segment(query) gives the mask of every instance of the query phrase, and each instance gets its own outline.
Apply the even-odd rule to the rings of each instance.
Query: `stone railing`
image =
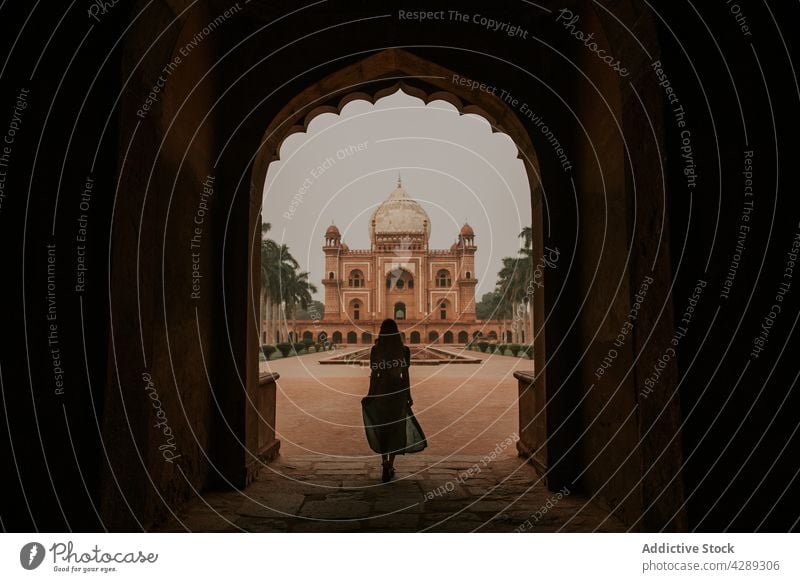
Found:
[[[546,475],[548,464],[546,415],[546,404],[544,395],[538,393],[534,384],[534,372],[524,371],[515,371],[514,376],[518,381],[519,398],[518,402],[519,422],[519,440],[517,444],[518,453],[534,466],[540,476]]]
[[[275,373],[262,373],[259,377],[258,391],[256,397],[257,421],[257,440],[255,450],[251,451],[255,457],[248,460],[247,467],[247,483],[252,481],[264,463],[267,463],[275,458],[279,452],[280,442],[276,437],[275,423],[276,419],[276,393],[279,374]]]
[[[372,251],[368,249],[349,249],[345,251],[347,254],[354,255],[368,255],[372,253]]]

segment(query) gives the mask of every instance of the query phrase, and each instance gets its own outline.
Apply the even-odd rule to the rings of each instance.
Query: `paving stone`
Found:
[[[509,510],[513,508],[513,505],[510,505],[509,501],[482,500],[469,504],[469,510],[478,513],[495,513]]]
[[[464,479],[464,483],[469,486],[479,486],[492,487],[496,486],[497,482],[495,479],[482,477],[473,477],[473,478]]]
[[[248,501],[244,503],[238,508],[237,513],[242,516],[251,517],[275,517],[285,514],[292,515],[296,515],[300,507],[303,503],[305,499],[305,495],[298,493],[272,493],[257,498],[252,501]]]
[[[364,500],[366,495],[364,491],[350,491],[338,490],[330,493],[326,494],[324,499],[327,501],[357,501]]]
[[[375,482],[371,480],[365,479],[358,480],[354,478],[353,480],[344,480],[342,483],[342,489],[349,490],[374,490],[378,486]]]
[[[313,465],[311,461],[276,461],[273,465],[276,469],[293,470],[304,470],[309,468]]]
[[[367,476],[370,472],[366,469],[331,469],[326,468],[322,469],[315,469],[314,473],[318,475],[331,475],[351,477],[352,476],[362,475]]]
[[[393,478],[392,482],[409,481],[417,481],[424,480],[427,476],[423,473],[412,473],[396,470],[395,476]],[[380,479],[381,475],[380,472],[376,472],[374,479]]]
[[[426,522],[434,522],[457,518],[463,521],[471,521],[482,522],[483,520],[476,514],[464,511],[457,514],[455,512],[451,513],[441,512],[429,512],[424,514],[423,517]]]
[[[426,526],[423,531],[446,533],[451,533],[455,532],[459,533],[464,532],[471,532],[479,528],[483,523],[469,520],[459,520],[454,518],[454,519],[439,524]]]
[[[314,465],[315,470],[323,469],[326,470],[341,470],[356,469],[358,470],[367,468],[367,464],[363,461],[353,462],[344,462],[333,461],[329,462],[319,462]]]
[[[429,501],[426,501],[425,506],[426,511],[451,513],[451,514],[463,509],[469,504],[465,502],[457,500],[433,500]]]
[[[441,470],[450,470],[458,472],[466,471],[473,467],[473,473],[477,472],[474,462],[446,461],[435,465],[429,466],[428,471]],[[480,463],[478,463],[478,467],[480,467]]]
[[[471,496],[478,497],[486,494],[491,490],[486,487],[477,487],[467,486],[467,490]]]
[[[301,508],[301,515],[309,517],[324,519],[337,519],[360,518],[368,517],[370,513],[370,504],[363,501],[355,501],[343,500],[333,501],[323,500],[321,501],[307,501]]]
[[[229,532],[245,530],[269,532],[288,531],[333,532],[361,531],[512,532],[544,507],[553,494],[537,478],[531,466],[520,467],[516,458],[488,465],[469,479],[460,479],[463,469],[472,466],[480,457],[466,455],[456,459],[427,455],[398,461],[396,478],[387,484],[380,482],[380,467],[367,461],[344,460],[322,455],[283,457],[262,469],[254,482],[244,491],[211,492],[188,503],[177,515],[191,531]],[[550,509],[525,531],[625,531],[625,526],[603,508],[586,500],[578,494],[573,494]],[[158,531],[185,531],[178,519],[169,518]],[[518,471],[513,477],[507,478],[510,471]]]
[[[504,512],[496,516],[494,520],[516,524],[520,524],[525,522],[531,518],[531,515],[527,512],[515,512]]]
[[[470,498],[472,496],[466,487],[461,485],[454,481],[447,481],[431,480],[424,483],[422,487],[424,497],[431,500],[444,499],[451,499]]]
[[[425,505],[419,498],[398,498],[396,499],[388,499],[376,501],[374,505],[374,513],[386,513],[401,510],[405,513],[422,513],[425,509]]]

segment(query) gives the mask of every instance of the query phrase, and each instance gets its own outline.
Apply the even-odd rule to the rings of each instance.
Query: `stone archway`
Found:
[[[530,187],[533,231],[532,251],[535,258],[543,254],[542,217],[543,208],[539,161],[529,134],[513,109],[499,97],[488,92],[473,90],[452,80],[463,77],[446,68],[401,49],[387,49],[346,67],[328,76],[295,96],[279,113],[267,127],[253,165],[250,183],[251,204],[250,208],[251,230],[256,233],[261,218],[260,205],[267,169],[271,162],[278,159],[281,145],[286,138],[298,132],[305,132],[313,119],[320,114],[329,113],[339,114],[344,106],[354,100],[365,100],[372,103],[381,98],[400,90],[427,103],[437,100],[443,100],[451,104],[462,114],[476,114],[487,120],[493,131],[507,134],[517,146]],[[530,407],[520,411],[520,451],[526,455],[535,447],[532,436],[535,422],[545,423],[545,412],[541,404],[537,404],[538,408]],[[542,348],[535,351],[539,360],[535,363],[539,369],[544,369],[544,329],[537,336]],[[536,381],[534,390],[542,394],[535,401],[539,403],[546,401],[544,376],[540,375]],[[533,300],[540,313],[545,309],[541,294]],[[257,257],[254,252],[251,256],[252,273],[257,273]],[[455,275],[450,272],[441,283],[446,286],[451,283]],[[255,289],[257,284],[256,277],[250,277],[250,288]],[[398,310],[392,306],[392,315],[397,319]],[[440,341],[439,333],[435,333],[435,343]]]
[[[392,317],[397,320],[403,320],[407,318],[407,307],[405,303],[401,302],[394,302],[392,309]]]
[[[525,340],[534,346],[534,373],[517,373],[520,382],[518,451],[538,469],[553,490],[580,478],[583,486],[611,503],[619,503],[619,513],[632,521],[640,517],[645,497],[665,506],[663,514],[672,516],[682,497],[680,490],[663,497],[647,481],[659,482],[657,475],[638,476],[643,455],[658,459],[665,471],[679,472],[681,452],[678,443],[666,442],[661,436],[677,431],[679,406],[675,399],[640,401],[636,378],[646,376],[646,363],[633,364],[636,373],[625,378],[610,378],[586,396],[585,387],[592,384],[590,363],[584,362],[576,368],[575,359],[582,353],[593,361],[606,347],[597,337],[612,333],[619,325],[619,314],[627,314],[636,288],[635,279],[647,273],[669,274],[668,256],[662,252],[650,266],[642,262],[626,269],[630,249],[637,244],[650,245],[645,224],[664,224],[664,209],[657,195],[642,203],[630,177],[634,167],[658,167],[652,152],[630,150],[597,116],[598,106],[608,110],[617,126],[648,122],[640,115],[627,115],[623,120],[620,81],[585,55],[579,55],[590,82],[600,84],[612,96],[597,103],[581,103],[579,112],[594,123],[576,122],[575,158],[581,163],[575,181],[576,201],[590,209],[602,198],[597,191],[614,198],[612,220],[626,226],[610,234],[603,223],[592,222],[593,212],[582,212],[580,247],[574,225],[549,231],[549,242],[564,256],[572,256],[570,270],[550,269],[542,276],[543,290],[533,295],[534,336]],[[426,102],[445,99],[463,113],[475,113],[489,120],[494,130],[506,133],[517,145],[531,188],[533,238],[530,250],[535,263],[544,259],[545,207],[538,160],[531,137],[515,111],[491,93],[470,90],[450,81],[458,76],[450,70],[399,49],[388,49],[333,73],[294,97],[273,120],[264,135],[252,169],[250,216],[252,233],[258,231],[260,194],[268,164],[277,157],[281,142],[292,133],[305,131],[313,117],[322,113],[339,113],[344,105],[355,99],[374,101],[399,89]],[[662,419],[664,407],[670,429],[657,436],[641,426],[630,407],[639,405],[639,416]],[[570,215],[572,200],[551,197],[547,201],[548,223]],[[658,322],[653,337],[669,340],[673,329],[654,307],[650,318]],[[640,338],[626,347],[622,361],[633,362],[633,353],[650,339]],[[612,297],[614,310],[583,309],[584,305],[604,305],[604,297]],[[577,289],[570,278],[580,272],[591,285]],[[637,88],[640,94],[657,100],[657,91],[651,86]],[[634,226],[623,209],[639,204]],[[668,289],[661,289],[658,300],[671,309]],[[607,444],[612,437],[619,437],[626,445],[612,449]],[[610,276],[597,280],[597,265],[604,265]],[[257,280],[250,276],[251,295],[256,296]],[[658,523],[660,512],[649,513],[650,523]],[[255,252],[251,256],[251,273],[257,273]],[[592,8],[587,8],[587,18],[598,22]],[[631,497],[630,487],[642,493],[643,497]],[[607,463],[596,461],[599,456],[609,459]]]
[[[181,9],[164,9],[151,19],[166,35],[132,72],[133,89],[121,92],[120,143],[130,143],[130,156],[120,162],[113,246],[108,260],[116,286],[108,290],[112,313],[139,313],[139,319],[111,321],[115,352],[126,356],[110,366],[104,403],[103,436],[114,442],[110,461],[137,502],[134,514],[151,521],[163,508],[156,492],[169,490],[178,500],[211,485],[246,485],[260,425],[264,422],[253,404],[261,398],[258,362],[258,243],[261,197],[266,170],[287,135],[304,130],[317,113],[336,112],[350,99],[374,100],[399,88],[426,101],[445,98],[463,113],[478,113],[513,139],[520,151],[532,190],[534,262],[544,255],[542,216],[558,224],[547,240],[572,267],[546,271],[543,291],[534,296],[534,373],[520,376],[520,453],[533,462],[554,488],[579,474],[583,488],[611,506],[630,523],[640,519],[643,529],[682,529],[680,417],[675,367],[669,367],[657,392],[642,400],[637,388],[659,355],[657,346],[672,337],[668,239],[652,240],[653,225],[667,225],[659,183],[663,138],[661,90],[646,71],[649,63],[624,33],[597,36],[599,44],[629,61],[630,79],[616,78],[588,50],[575,54],[577,66],[531,50],[509,84],[524,90],[536,84],[535,67],[563,68],[565,83],[577,87],[582,74],[609,94],[609,103],[578,88],[565,92],[577,114],[568,124],[578,169],[573,186],[544,199],[533,146],[537,139],[515,110],[493,95],[453,83],[453,70],[474,70],[475,53],[440,45],[412,49],[447,64],[447,68],[400,49],[384,50],[353,63],[364,47],[355,47],[346,60],[331,60],[280,89],[295,95],[284,107],[258,102],[267,92],[235,87],[221,72],[219,45],[204,41],[172,76],[156,107],[146,119],[137,118],[141,89],[149,89],[163,67],[215,15],[211,3],[201,3],[182,20],[173,18]],[[146,370],[161,385],[187,457],[186,480],[176,485],[172,474],[161,470],[156,446],[145,449],[155,488],[132,481],[131,457],[158,440],[144,409],[125,388],[141,384],[142,364],[131,355],[142,350],[147,357]],[[187,284],[185,243],[190,221],[176,229],[171,216],[192,216],[197,209],[197,194],[210,171],[215,171],[219,208],[209,220],[202,267],[219,286],[208,288],[206,300],[195,306],[174,290]],[[649,273],[662,283],[653,287],[638,320],[654,326],[652,334],[634,333],[619,360],[631,374],[610,374],[594,384],[592,362],[599,361],[615,335],[643,276]],[[136,523],[126,512],[114,476],[103,474],[101,509],[114,527]],[[655,23],[629,2],[613,3],[621,22],[636,22],[637,35],[659,58]],[[572,2],[583,22],[602,32],[606,28],[591,2]],[[134,63],[148,31],[138,28],[126,40],[127,60]],[[603,247],[603,225],[587,220],[607,211],[618,227]],[[170,273],[170,293],[141,295],[130,291],[140,285],[163,286],[165,273]],[[652,132],[624,131],[634,140],[627,150],[613,134],[615,122],[626,128],[649,128]],[[260,120],[219,110],[230,103],[264,114]],[[153,183],[144,187],[141,169],[157,158]],[[119,441],[115,428],[129,421],[137,433]],[[613,275],[594,284],[594,265]],[[188,335],[197,316],[203,330],[200,339]],[[211,377],[197,363],[206,347]],[[254,72],[271,79],[272,61]],[[626,243],[637,252],[628,263],[614,258],[627,256]],[[223,89],[232,88],[230,101],[217,103]],[[147,230],[140,236],[132,217],[140,217]],[[606,297],[614,297],[608,314],[599,309]],[[198,431],[178,413],[188,409]],[[179,348],[181,358],[167,359],[170,348]],[[563,421],[581,401],[570,426]],[[580,225],[575,222],[575,206],[583,208]],[[148,191],[173,192],[174,196],[152,196]],[[244,164],[251,180],[239,180]],[[245,160],[258,149],[251,168]],[[585,435],[577,444],[569,439],[576,434]]]

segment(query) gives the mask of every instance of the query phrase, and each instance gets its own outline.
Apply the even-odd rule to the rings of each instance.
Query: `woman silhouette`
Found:
[[[396,455],[422,451],[427,445],[426,440],[421,428],[410,408],[413,403],[410,391],[409,367],[411,362],[410,349],[404,345],[396,322],[392,319],[385,319],[381,325],[378,339],[370,352],[370,378],[369,393],[362,401],[362,411],[368,443],[374,452],[381,454],[382,464],[382,480],[387,483],[394,474],[394,460]]]

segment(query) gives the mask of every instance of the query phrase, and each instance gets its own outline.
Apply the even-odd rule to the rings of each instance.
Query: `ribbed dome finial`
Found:
[[[388,198],[375,209],[370,217],[369,228],[370,238],[374,239],[374,234],[400,234],[404,235],[415,234],[423,235],[427,241],[431,229],[429,217],[417,201],[411,198],[401,185],[401,178],[398,174],[398,187],[389,194]]]

